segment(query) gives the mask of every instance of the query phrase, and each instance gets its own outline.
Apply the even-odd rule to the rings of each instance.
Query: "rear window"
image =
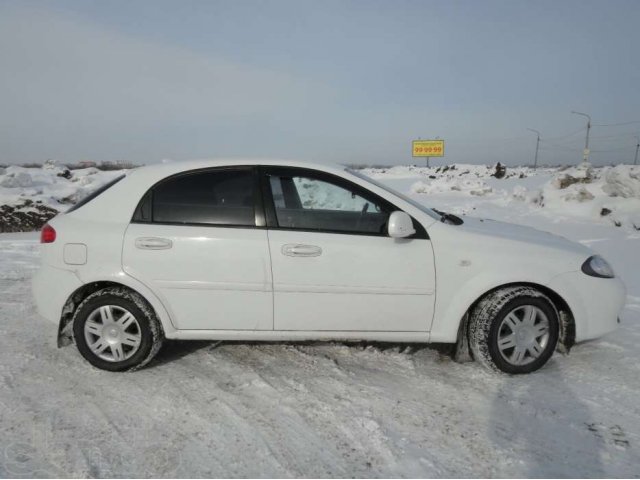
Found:
[[[76,210],[90,202],[97,197],[103,193],[111,187],[123,179],[126,175],[124,174],[105,184],[94,191],[74,205],[69,209],[68,209],[66,213],[70,213]]]
[[[153,222],[164,223],[242,226],[255,226],[254,200],[256,193],[256,184],[253,171],[248,169],[197,172],[185,174],[167,180],[158,185],[152,190],[151,201],[151,211],[145,211],[149,201],[142,201],[141,211],[137,212],[143,218],[151,217]]]

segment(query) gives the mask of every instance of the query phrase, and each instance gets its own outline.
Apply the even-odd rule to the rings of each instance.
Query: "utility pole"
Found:
[[[588,114],[575,111],[572,111],[571,113],[587,117],[588,120],[587,125],[586,139],[585,146],[583,154],[583,161],[586,162],[588,161],[589,153],[589,136],[591,125],[591,118]]]
[[[537,134],[537,138],[535,154],[534,163],[534,169],[537,169],[538,153],[539,149],[540,137],[541,135],[539,131],[533,129],[527,128],[527,130],[531,131]]]
[[[636,138],[637,142],[635,155],[634,164],[635,165],[637,165],[638,157],[638,152],[640,148],[640,136],[639,136],[637,137]]]

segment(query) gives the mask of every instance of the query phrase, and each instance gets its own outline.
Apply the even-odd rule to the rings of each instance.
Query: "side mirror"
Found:
[[[395,211],[390,214],[388,225],[388,233],[391,238],[403,238],[416,234],[411,217],[406,213],[402,211]]]

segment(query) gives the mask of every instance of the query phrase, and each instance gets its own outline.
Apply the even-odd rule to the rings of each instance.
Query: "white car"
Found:
[[[41,231],[42,265],[32,284],[39,313],[59,326],[58,346],[75,342],[81,354],[96,367],[117,372],[142,366],[158,352],[164,339],[271,341],[321,340],[456,343],[459,356],[469,351],[474,359],[487,367],[510,373],[527,373],[542,367],[557,348],[566,351],[576,342],[594,338],[615,329],[625,298],[624,286],[604,260],[582,245],[534,229],[487,220],[458,217],[432,210],[350,169],[288,161],[248,161],[235,160],[169,163],[132,170],[50,221]]]

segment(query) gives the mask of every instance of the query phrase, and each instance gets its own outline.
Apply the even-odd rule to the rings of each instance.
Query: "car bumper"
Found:
[[[626,290],[620,278],[602,278],[592,277],[580,272],[572,272],[556,276],[547,286],[562,296],[571,309],[575,321],[577,342],[596,338],[615,330],[619,322],[619,315],[624,306],[626,299]]]
[[[70,271],[56,268],[45,264],[38,271],[33,278],[32,283],[32,292],[39,315],[52,322],[58,324],[62,314],[62,310],[67,300],[75,290],[79,288],[82,284],[76,275]]]

